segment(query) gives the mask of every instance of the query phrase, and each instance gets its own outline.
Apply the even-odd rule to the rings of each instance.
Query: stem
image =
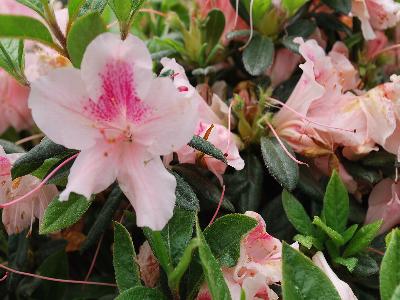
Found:
[[[66,42],[66,38],[62,32],[58,24],[52,6],[51,8],[47,2],[45,5],[44,3],[44,9],[47,22],[52,32],[61,45],[63,54],[68,58],[68,54]]]

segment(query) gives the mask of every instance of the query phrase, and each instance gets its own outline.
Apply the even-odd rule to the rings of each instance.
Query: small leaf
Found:
[[[130,234],[123,225],[117,222],[114,222],[114,230],[113,263],[115,272],[115,276],[118,287],[120,293],[133,287],[141,285],[139,268],[136,262],[136,255]]]
[[[71,193],[68,201],[59,201],[57,196],[49,205],[46,210],[43,218],[40,224],[39,231],[40,234],[46,234],[55,232],[68,227],[76,223],[88,209],[91,205],[91,201],[87,199],[83,196],[77,194]]]
[[[181,208],[192,211],[196,211],[200,210],[199,200],[198,199],[196,195],[190,186],[180,175],[175,172],[172,171],[172,173],[175,177],[177,183],[176,190],[176,205]]]
[[[108,0],[86,0],[81,9],[78,16],[80,16],[79,17],[90,13],[97,12],[98,14],[102,14],[103,11],[107,4]]]
[[[108,2],[110,7],[111,7],[115,14],[119,22],[127,22],[129,19],[131,15],[132,5],[132,1],[130,0],[109,0]]]
[[[56,144],[49,139],[45,137],[42,141],[28,152],[16,160],[13,166],[11,172],[13,180],[14,179],[31,173],[42,165],[46,159],[54,157],[60,155],[66,155],[71,154],[77,151],[70,150],[60,145]]]
[[[394,229],[390,243],[383,258],[381,265],[380,272],[380,292],[382,300],[390,300],[394,293],[396,289],[400,284],[400,229]]]
[[[22,40],[8,39],[0,39],[0,67],[7,72],[17,80],[20,84],[27,85],[27,80],[23,72],[24,67],[22,58],[24,53],[24,44]]]
[[[365,225],[356,232],[354,236],[350,241],[345,250],[343,254],[344,257],[352,256],[365,249],[372,241],[376,236],[382,224],[382,220],[380,220],[373,223]]]
[[[314,238],[311,236],[305,236],[300,234],[296,234],[293,239],[294,240],[298,242],[302,245],[308,249],[311,249],[312,245],[313,247]]]
[[[240,254],[240,242],[243,236],[253,229],[257,225],[257,221],[253,218],[240,214],[230,214],[217,219],[215,222],[204,230],[204,236],[213,254],[221,266],[231,267],[236,264]]]
[[[270,173],[283,187],[289,191],[295,190],[299,177],[299,169],[297,164],[290,158],[287,155],[283,150],[276,138],[271,138],[261,137],[261,149],[263,158],[266,165]],[[285,144],[286,148],[289,149],[290,153],[294,156],[294,153],[286,143]]]
[[[284,209],[289,220],[296,229],[296,230],[305,235],[312,235],[313,231],[312,223],[310,218],[306,212],[303,206],[295,197],[285,190],[284,190],[282,194],[282,201]]]
[[[86,0],[69,0],[68,5],[69,20],[70,22],[74,21],[79,14],[80,10],[84,4]]]
[[[350,13],[352,6],[352,1],[350,0],[322,0],[322,2],[334,9],[338,12],[348,15]]]
[[[353,224],[353,225],[346,229],[342,234],[344,242],[345,243],[347,243],[353,237],[355,233],[358,228],[358,224]]]
[[[68,35],[67,40],[67,48],[70,55],[71,61],[75,67],[80,68],[81,62],[87,47],[97,36],[103,33],[107,30],[105,25],[100,15],[96,12],[83,16],[77,19],[73,24]]]
[[[378,273],[379,271],[379,266],[375,259],[371,257],[371,256],[365,253],[361,253],[361,254],[357,256],[358,260],[358,262],[353,272],[353,274],[359,277],[369,277]]]
[[[337,300],[341,299],[338,293],[329,278],[308,258],[301,253],[285,243],[283,243],[283,280],[282,284],[283,288],[283,299],[288,300],[318,300],[322,299]]]
[[[309,1],[310,0],[282,0],[282,5],[288,13],[290,17],[291,16],[294,15],[298,10],[299,8]]]
[[[332,239],[335,244],[339,246],[344,244],[344,241],[342,235],[330,227],[325,224],[318,216],[314,216],[314,219],[312,223],[319,227],[324,232]]]
[[[217,148],[211,143],[203,138],[199,136],[195,135],[192,139],[188,144],[191,147],[203,153],[213,157],[225,163],[227,163],[226,158],[221,150]]]
[[[51,35],[48,29],[43,23],[36,19],[24,16],[8,15],[0,15],[0,38],[12,38],[33,40],[42,43],[46,45],[53,45],[53,40]]]
[[[223,13],[219,10],[217,9],[211,9],[206,17],[206,21],[204,25],[204,36],[205,40],[207,43],[208,51],[211,51],[219,42],[224,31],[225,25],[225,17]]]
[[[199,255],[205,276],[209,289],[213,299],[224,300],[231,299],[230,292],[224,278],[220,267],[210,248],[207,243],[198,223],[196,221],[196,233],[199,240]]]
[[[327,187],[324,198],[324,202],[322,212],[322,218],[326,224],[328,226],[340,233],[344,231],[348,220],[349,210],[349,199],[347,190],[336,171],[333,171],[332,175],[328,184]]]
[[[132,300],[136,299],[145,300],[165,300],[167,299],[162,292],[157,289],[155,289],[144,287],[135,287],[129,289],[125,291],[117,297],[116,296],[115,300]]]
[[[354,257],[342,258],[344,257],[336,257],[334,260],[335,263],[345,266],[348,270],[349,272],[353,272],[358,262],[358,259]]]
[[[85,251],[95,243],[105,231],[110,224],[113,216],[115,212],[118,208],[121,202],[124,197],[122,192],[117,185],[112,191],[108,197],[104,205],[98,215],[94,223],[88,232],[87,237],[81,248],[81,252]]]
[[[25,151],[22,147],[15,144],[7,140],[0,139],[0,146],[3,147],[4,151],[8,154],[15,153],[24,153]]]
[[[265,71],[272,63],[274,55],[274,45],[271,39],[267,37],[259,35],[256,35],[251,41],[249,45],[245,49],[243,53],[243,63],[246,70],[250,75],[257,76],[263,74]]]
[[[151,247],[154,254],[158,260],[161,266],[167,274],[171,273],[173,271],[173,267],[171,259],[169,250],[165,241],[160,231],[154,231],[147,227],[143,227],[143,232],[145,236]]]

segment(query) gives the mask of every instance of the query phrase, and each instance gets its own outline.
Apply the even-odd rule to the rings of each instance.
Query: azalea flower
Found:
[[[349,285],[345,282],[339,279],[338,277],[333,271],[326,260],[323,253],[321,252],[317,252],[312,258],[312,260],[316,266],[320,268],[327,276],[330,280],[336,289],[339,294],[340,298],[343,300],[357,300],[357,299]]]
[[[163,166],[160,155],[166,155],[177,150],[190,141],[197,123],[197,104],[178,91],[169,78],[154,78],[152,71],[152,62],[150,54],[143,41],[131,35],[123,42],[116,34],[104,33],[96,38],[87,48],[82,61],[81,70],[70,68],[57,69],[33,82],[29,103],[36,124],[53,141],[66,147],[81,151],[71,169],[66,189],[60,195],[60,200],[68,200],[71,191],[88,197],[104,190],[117,179],[121,188],[135,209],[138,226],[147,226],[154,230],[161,230],[172,216],[175,202],[176,179]]]
[[[365,221],[366,224],[372,223],[378,220],[383,220],[383,223],[380,229],[379,233],[381,234],[389,230],[400,223],[400,201],[399,197],[400,193],[400,183],[395,183],[392,179],[386,178],[379,182],[373,189],[370,194],[368,201],[368,209]]]
[[[271,85],[274,87],[278,86],[281,83],[289,79],[294,71],[298,66],[300,62],[301,58],[298,54],[296,54],[290,50],[285,48],[281,48],[276,52],[273,64],[267,71],[267,75],[271,77]]]
[[[207,140],[217,148],[225,153],[228,165],[233,167],[237,170],[244,169],[244,161],[240,156],[237,144],[235,142],[235,136],[231,133],[229,129],[223,126],[224,121],[219,116],[203,99],[189,81],[182,66],[178,65],[174,59],[163,58],[161,61],[164,67],[162,73],[172,69],[173,73],[173,80],[177,89],[181,91],[184,96],[189,99],[193,99],[198,105],[200,119],[193,134],[204,137],[207,136]],[[202,159],[201,163],[217,176],[222,183],[222,175],[225,171],[227,167],[225,163],[210,156],[206,155]],[[181,163],[195,163],[199,157],[199,152],[186,145],[177,151],[178,158]]]
[[[2,220],[6,230],[9,235],[18,233],[32,225],[35,219],[36,218],[41,220],[48,205],[53,198],[57,196],[58,191],[55,185],[47,185],[23,200],[14,205],[3,208],[2,216]],[[11,169],[12,165],[18,157],[22,156],[24,154],[6,154],[0,145],[0,200],[2,205],[24,195],[39,185],[40,180],[30,174],[13,180],[11,178]]]

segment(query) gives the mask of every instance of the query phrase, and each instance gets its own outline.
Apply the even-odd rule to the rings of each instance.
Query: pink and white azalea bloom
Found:
[[[3,14],[21,15],[31,17],[38,17],[37,13],[31,9],[26,6],[19,3],[15,0],[4,0],[0,1],[0,13]]]
[[[392,179],[386,178],[379,182],[373,189],[369,197],[368,202],[368,209],[365,221],[366,224],[372,223],[378,220],[383,220],[383,223],[381,227],[379,232],[383,233],[389,230],[400,223],[400,201],[399,197],[400,193],[400,183],[395,183]]]
[[[329,278],[339,294],[340,298],[343,300],[357,300],[357,299],[349,285],[345,282],[339,279],[338,277],[333,271],[326,260],[322,252],[318,251],[312,258],[312,260],[316,266],[320,268],[327,276]]]
[[[139,266],[141,279],[147,287],[154,288],[157,284],[159,280],[160,276],[160,267],[159,263],[157,259],[153,253],[148,241],[146,241],[139,247],[139,252],[137,256],[137,262]]]
[[[104,33],[96,38],[87,48],[83,58],[80,71],[71,67],[53,70],[33,83],[29,103],[36,124],[53,141],[66,147],[81,151],[71,169],[67,186],[60,196],[60,200],[67,200],[71,191],[88,197],[104,190],[117,179],[121,188],[135,209],[138,226],[147,226],[154,230],[161,230],[172,216],[175,202],[176,179],[165,168],[160,157],[177,150],[190,141],[197,123],[197,103],[179,92],[169,78],[155,78],[152,72],[152,62],[150,54],[143,41],[131,35],[123,42],[116,34]]]
[[[292,51],[286,48],[281,48],[276,52],[273,64],[267,71],[267,75],[271,77],[271,85],[274,87],[278,86],[281,83],[289,79],[294,71],[298,66],[300,62],[301,58],[298,54],[296,54]]]
[[[163,58],[161,61],[164,67],[163,72],[171,70],[175,73],[172,76],[176,87],[185,97],[198,103],[199,113],[200,118],[196,130],[192,133],[203,137],[209,131],[208,141],[210,142],[224,153],[229,166],[233,166],[236,170],[240,170],[244,168],[244,162],[239,153],[238,146],[235,142],[235,136],[223,125],[224,121],[212,109],[204,100],[190,83],[186,76],[184,69],[173,59]],[[226,164],[212,157],[205,155],[203,159],[204,165],[222,181],[221,176],[227,168]],[[196,163],[199,152],[186,145],[177,151],[179,161],[182,163]]]
[[[371,59],[375,57],[382,50],[388,45],[388,39],[384,32],[380,31],[376,31],[376,36],[374,39],[367,41],[366,46],[366,57],[367,59]]]
[[[14,205],[3,208],[2,217],[2,221],[8,234],[17,234],[26,228],[31,227],[36,217],[39,221],[43,217],[44,212],[51,200],[58,195],[58,191],[55,185],[47,185],[23,200]],[[26,194],[36,187],[40,184],[40,180],[32,175],[28,175],[12,180],[11,177],[11,167],[15,160],[23,154],[6,154],[0,145],[0,202],[3,204],[10,202]]]
[[[366,40],[370,40],[375,39],[376,35],[374,30],[384,30],[396,26],[400,19],[400,4],[393,0],[352,0],[352,14],[360,19],[362,28],[363,35]]]

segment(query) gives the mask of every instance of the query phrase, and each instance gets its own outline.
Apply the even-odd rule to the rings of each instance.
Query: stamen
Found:
[[[239,13],[239,0],[236,0],[235,7],[235,16],[234,25],[233,29],[236,29],[238,21]]]
[[[9,272],[7,271],[4,276],[0,279],[0,283],[1,282],[7,279],[7,278],[9,274]]]
[[[231,101],[231,102],[228,109],[228,137],[227,146],[225,151],[225,155],[227,158],[229,151],[231,139],[231,114],[233,103],[233,101]]]
[[[33,194],[41,189],[51,178],[55,174],[64,166],[69,162],[76,158],[79,154],[80,153],[76,153],[76,154],[70,157],[64,161],[51,172],[38,186],[26,194],[10,202],[3,204],[0,205],[0,208],[4,208],[15,205],[19,202],[24,200]]]
[[[163,17],[167,17],[167,14],[153,9],[146,8],[142,8],[138,10],[140,11],[138,12],[145,13],[149,13],[158,15]]]
[[[397,44],[390,46],[383,49],[374,54],[373,59],[377,57],[379,55],[386,52],[398,49],[399,47],[400,49],[400,44]]]
[[[301,165],[306,165],[308,168],[309,166],[307,163],[297,160],[288,150],[282,141],[279,137],[272,125],[268,122],[266,121],[267,126],[271,129],[271,131],[273,134],[277,139],[282,148],[289,158],[290,158],[297,163]]]
[[[108,286],[113,287],[117,287],[117,285],[113,283],[96,282],[92,281],[83,281],[71,280],[54,278],[31,273],[19,271],[6,266],[2,264],[0,264],[0,268],[1,268],[9,272],[25,276],[32,277],[44,280],[58,282],[63,283],[80,284],[89,285]],[[6,278],[4,275],[3,277],[0,281],[4,280]],[[8,273],[5,274],[8,275]]]
[[[222,190],[221,196],[216,210],[209,224],[207,225],[209,226],[213,223],[219,211],[224,199],[225,189],[225,185],[223,185]]]
[[[250,43],[253,37],[254,32],[253,23],[253,8],[254,0],[251,0],[250,3],[250,34],[249,38],[244,46],[243,46],[238,50],[244,50]]]
[[[97,246],[94,256],[91,263],[90,267],[86,276],[84,280],[87,282],[92,272],[96,262],[99,252],[101,245],[103,240],[104,234],[103,234],[100,239]]]
[[[45,136],[43,133],[38,133],[40,134],[37,134],[21,139],[14,143],[17,145],[20,145],[30,141],[33,140],[37,139],[42,138]]]
[[[289,110],[304,120],[310,123],[312,123],[322,127],[324,127],[332,129],[354,133],[356,132],[356,129],[347,129],[331,126],[327,125],[314,121],[311,120],[305,116],[295,110],[283,102],[277,99],[270,97],[268,97],[272,100],[276,102]]]

